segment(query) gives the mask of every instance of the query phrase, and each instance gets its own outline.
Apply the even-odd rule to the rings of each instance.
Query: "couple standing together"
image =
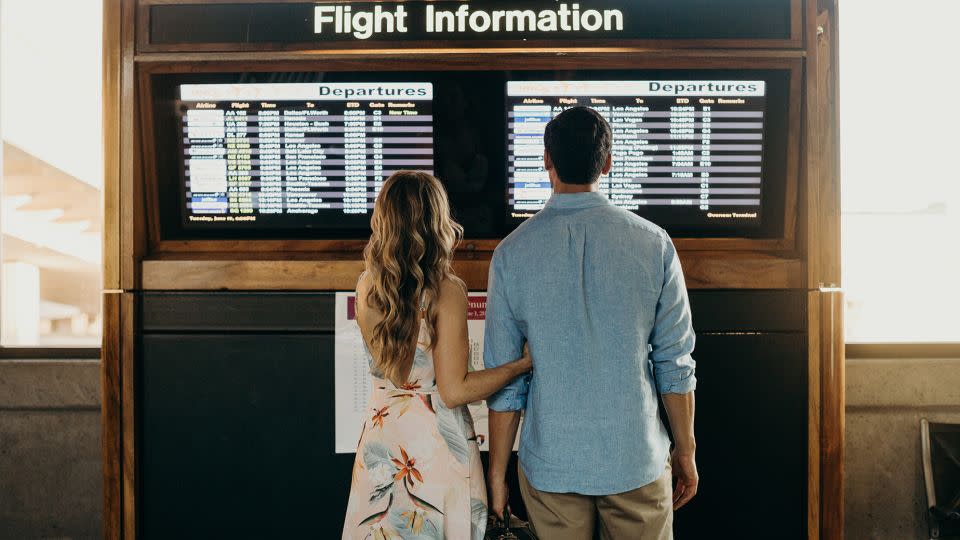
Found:
[[[507,464],[524,410],[519,459],[520,488],[534,532],[543,540],[591,540],[597,530],[603,539],[672,539],[673,511],[693,498],[698,487],[694,431],[694,334],[683,276],[675,248],[664,230],[610,203],[598,190],[598,178],[611,170],[611,126],[594,110],[580,107],[566,110],[546,125],[544,160],[554,191],[545,208],[507,237],[494,252],[489,274],[483,371],[468,371],[467,289],[451,270],[451,257],[463,231],[451,216],[447,197],[439,181],[424,172],[397,172],[385,183],[376,202],[364,271],[357,285],[357,319],[368,353],[373,386],[369,412],[358,447],[343,534],[343,539],[416,539],[483,540],[489,510],[499,516],[507,504]],[[486,481],[468,404],[485,398],[489,404],[490,453]],[[658,414],[658,394],[666,410],[673,437],[673,447]]]

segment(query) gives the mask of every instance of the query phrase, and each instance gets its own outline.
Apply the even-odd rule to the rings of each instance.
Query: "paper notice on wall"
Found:
[[[372,387],[369,372],[369,367],[362,337],[355,319],[355,293],[336,293],[335,342],[335,409],[336,413],[335,448],[337,453],[355,453],[369,409],[368,403]],[[483,342],[486,307],[486,293],[470,292],[468,299],[469,370],[483,370]],[[488,450],[488,410],[484,401],[468,405],[473,418],[481,450]]]
[[[372,385],[363,340],[355,318],[355,293],[336,293],[335,339],[335,453],[354,453],[356,449],[367,413],[367,405],[372,389]]]

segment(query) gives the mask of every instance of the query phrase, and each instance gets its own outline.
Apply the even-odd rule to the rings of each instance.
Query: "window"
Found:
[[[100,339],[102,194],[102,3],[98,0],[63,0],[55,2],[28,0],[0,0],[0,136],[2,140],[0,208],[0,347],[98,347]]]
[[[917,343],[960,342],[960,180],[960,78],[955,57],[960,50],[956,21],[960,19],[960,3],[955,0],[915,0],[908,4],[891,0],[847,0],[840,3],[840,112],[842,179],[843,282],[847,299],[845,324],[848,342],[912,342]]]

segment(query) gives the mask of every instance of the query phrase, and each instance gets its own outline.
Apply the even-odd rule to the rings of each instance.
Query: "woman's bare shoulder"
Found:
[[[458,277],[450,275],[440,283],[440,294],[439,303],[441,307],[448,307],[457,309],[462,305],[466,305],[467,299],[467,288],[465,283]]]

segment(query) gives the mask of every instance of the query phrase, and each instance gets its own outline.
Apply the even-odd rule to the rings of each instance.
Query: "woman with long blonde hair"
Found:
[[[423,172],[399,171],[386,181],[377,199],[372,221],[373,232],[364,254],[366,268],[357,285],[356,316],[366,348],[374,388],[358,449],[342,538],[346,540],[426,539],[476,540],[484,537],[487,518],[487,496],[477,440],[467,404],[484,399],[532,368],[529,355],[491,370],[468,371],[467,298],[465,284],[453,274],[450,261],[463,229],[452,219],[445,190],[437,179]]]

